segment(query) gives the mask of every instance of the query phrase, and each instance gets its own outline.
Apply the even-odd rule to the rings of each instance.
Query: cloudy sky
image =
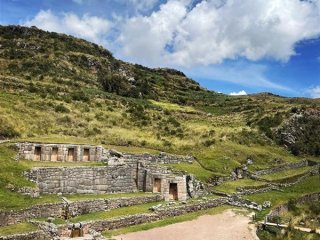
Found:
[[[120,59],[153,67],[169,67],[179,69],[208,89],[235,95],[267,91],[286,96],[320,97],[320,0],[27,0],[0,0],[0,25],[17,24],[29,26],[33,25],[45,30],[65,33],[100,44],[112,51],[116,57]]]

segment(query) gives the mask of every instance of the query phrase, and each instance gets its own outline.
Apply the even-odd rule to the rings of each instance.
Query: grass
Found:
[[[192,163],[188,163],[170,164],[165,164],[165,165],[181,171],[184,171],[190,174],[192,174],[198,179],[206,182],[207,181],[213,176],[213,173],[203,168],[202,167],[197,161],[193,161]]]
[[[153,100],[149,100],[150,103],[163,109],[166,110],[174,111],[187,112],[192,113],[197,111],[192,107],[188,106],[182,106],[177,104],[166,102],[161,102]]]
[[[127,227],[113,230],[109,230],[102,233],[107,238],[112,238],[112,236],[120,235],[122,234],[126,234],[132,232],[144,231],[155,228],[167,226],[168,225],[186,221],[190,221],[197,218],[202,215],[212,215],[220,213],[232,207],[228,206],[222,205],[224,206],[221,206],[196,212],[184,214],[184,215],[166,218],[162,220],[149,223],[141,224]]]
[[[284,171],[279,172],[272,174],[267,175],[263,175],[262,178],[270,181],[274,181],[281,180],[305,173],[311,169],[311,167],[303,167],[301,168],[291,169]]]
[[[214,187],[213,189],[219,191],[229,193],[233,193],[237,192],[237,188],[240,187],[260,187],[265,186],[268,184],[265,182],[257,181],[250,179],[242,179],[240,180],[232,181],[228,181],[223,183],[219,185]]]
[[[140,213],[147,213],[150,211],[149,208],[159,203],[156,202],[150,203],[138,205],[114,209],[107,211],[92,213],[86,214],[79,216],[70,219],[70,221],[74,223],[79,222],[94,220],[101,220],[105,219],[118,217],[128,215],[132,215]]]
[[[260,230],[257,232],[257,236],[258,236],[260,240],[307,240],[320,240],[320,238],[319,234],[314,233],[310,233],[302,232],[297,230],[291,229],[286,231],[288,232],[284,234],[281,234],[281,230],[275,227],[269,227],[265,230]]]
[[[26,233],[38,230],[38,228],[34,225],[30,223],[18,223],[20,224],[9,225],[11,226],[0,227],[0,236],[6,236],[15,234],[19,234]]]
[[[75,201],[85,200],[98,199],[108,199],[113,198],[132,197],[137,197],[150,196],[154,195],[152,193],[140,192],[135,192],[131,193],[120,193],[102,194],[79,194],[65,195],[65,196],[68,200]]]
[[[105,164],[101,162],[57,162],[41,161],[39,162],[27,160],[22,160],[18,162],[20,162],[21,166],[23,166],[30,169],[30,168],[35,167],[68,167],[83,166],[94,167],[101,166],[105,166]]]
[[[320,175],[316,176],[309,177],[301,182],[292,186],[285,188],[282,189],[282,191],[271,191],[263,193],[258,193],[251,195],[246,196],[248,199],[256,202],[260,204],[261,204],[265,201],[271,201],[272,205],[276,206],[282,203],[286,202],[290,199],[294,199],[309,193],[320,192]]]

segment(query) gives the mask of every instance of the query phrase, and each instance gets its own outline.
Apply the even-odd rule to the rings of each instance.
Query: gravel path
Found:
[[[143,239],[148,240],[223,240],[254,240],[258,239],[256,235],[254,226],[249,224],[249,217],[234,213],[232,210],[227,210],[222,213],[215,215],[205,215],[191,221],[174,224],[150,230],[120,235],[113,238],[117,240],[139,240]]]

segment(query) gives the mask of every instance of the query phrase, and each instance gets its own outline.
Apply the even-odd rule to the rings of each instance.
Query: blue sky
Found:
[[[231,0],[104,0],[0,0],[0,25],[17,24],[29,26],[34,25],[42,29],[70,34],[100,44],[112,51],[116,57],[130,62],[143,64],[152,67],[169,67],[179,69],[208,89],[229,94],[247,94],[259,92],[270,92],[286,96],[320,97],[320,0],[303,1],[299,0],[243,0],[239,1]]]

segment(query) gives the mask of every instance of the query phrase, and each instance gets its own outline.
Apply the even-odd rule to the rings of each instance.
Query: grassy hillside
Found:
[[[249,167],[256,170],[287,162],[296,161],[304,157],[319,158],[319,140],[316,134],[319,129],[318,118],[308,123],[307,131],[302,130],[298,133],[300,150],[295,156],[286,149],[278,145],[285,143],[276,137],[280,129],[289,129],[287,120],[299,113],[320,111],[320,100],[286,98],[266,93],[241,97],[229,96],[205,90],[197,83],[178,71],[170,69],[153,69],[131,64],[115,59],[109,51],[89,42],[66,35],[47,32],[38,29],[14,26],[0,26],[0,138],[7,139],[53,142],[72,142],[122,146],[121,150],[160,151],[165,151],[181,154],[193,154],[198,160],[192,165],[179,165],[178,169],[192,172],[204,181],[215,175],[229,175],[231,170],[246,162],[247,158],[252,159],[254,164]]]

